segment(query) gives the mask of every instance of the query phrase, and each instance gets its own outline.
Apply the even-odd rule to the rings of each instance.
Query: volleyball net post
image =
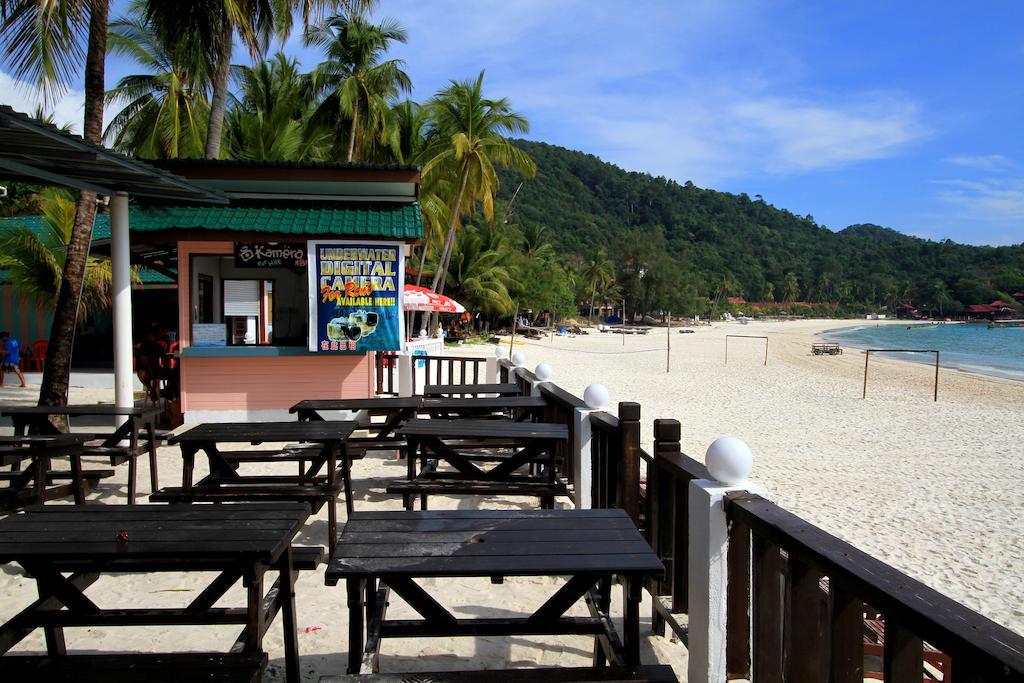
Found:
[[[769,341],[767,336],[755,335],[743,335],[727,334],[725,341],[725,366],[728,362],[729,338],[759,339],[764,339],[765,345],[764,366],[767,366],[768,354],[768,347]]]
[[[940,352],[936,350],[908,349],[866,349],[865,354],[862,399],[866,399],[866,395],[868,379],[868,369],[870,357],[872,353],[915,353],[934,354],[934,372],[933,401],[937,403],[937,395],[939,375],[940,359]]]

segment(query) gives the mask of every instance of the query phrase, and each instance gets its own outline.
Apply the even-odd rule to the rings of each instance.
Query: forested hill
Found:
[[[662,280],[673,280],[703,295],[741,295],[749,299],[798,299],[854,305],[885,305],[905,301],[954,311],[964,305],[991,301],[1024,290],[1024,245],[995,248],[925,240],[873,225],[854,225],[836,233],[815,223],[812,216],[801,217],[756,198],[715,191],[635,172],[627,172],[592,155],[538,142],[516,141],[538,163],[537,177],[524,181],[512,175],[502,175],[501,198],[508,201],[522,181],[509,222],[547,225],[557,247],[589,261],[603,249],[619,272],[620,287],[629,290],[629,282],[622,282],[622,272],[639,263],[646,273],[660,269]],[[657,308],[657,301],[646,301],[647,306]]]

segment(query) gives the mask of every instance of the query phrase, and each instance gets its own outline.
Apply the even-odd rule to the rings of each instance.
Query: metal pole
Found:
[[[864,371],[863,388],[862,399],[866,399],[866,393],[868,373],[868,363],[870,355],[870,351],[865,351],[865,364]]]
[[[114,372],[115,406],[120,407],[129,407],[134,406],[132,362],[132,311],[131,288],[128,194],[123,192],[117,192],[111,199],[111,252],[114,354]]]
[[[667,335],[666,358],[666,373],[670,373],[670,362],[671,340],[671,311],[668,315]]]
[[[766,337],[765,340],[765,357],[764,364],[765,368],[767,366],[768,354],[768,349],[769,341]]]
[[[625,299],[623,299],[622,304],[622,321],[621,325],[622,333],[622,345],[625,346],[625,331],[626,327],[625,322],[625,318],[626,308]]]
[[[726,334],[725,343],[725,365],[727,365],[728,359],[728,345],[730,336]]]
[[[933,402],[937,402],[938,383],[939,377],[940,353],[939,351],[935,351],[935,372],[934,395]]]

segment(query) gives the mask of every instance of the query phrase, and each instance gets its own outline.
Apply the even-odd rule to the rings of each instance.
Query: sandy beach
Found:
[[[1020,444],[1024,442],[1024,384],[942,370],[938,404],[931,400],[932,372],[927,366],[883,359],[874,360],[868,400],[860,400],[863,355],[851,349],[839,357],[812,357],[809,346],[819,331],[863,322],[805,321],[781,323],[721,324],[684,335],[672,330],[671,373],[665,373],[665,329],[631,337],[601,334],[517,344],[531,369],[541,361],[553,365],[555,381],[579,396],[591,381],[606,384],[613,400],[642,403],[643,443],[649,447],[655,417],[680,419],[684,451],[700,459],[714,437],[729,434],[746,439],[755,454],[753,476],[783,506],[1012,629],[1024,633],[1024,522],[1020,518]],[[471,638],[386,641],[382,654],[382,671],[588,665],[592,646],[589,637],[555,638]],[[304,681],[344,671],[347,636],[343,587],[325,587],[322,568],[301,575],[296,590]],[[228,649],[236,634],[232,627],[174,629],[69,629],[68,648],[82,651]],[[528,611],[557,589],[555,580],[513,579],[498,587],[483,579],[426,582],[439,600],[465,616]],[[91,591],[104,606],[163,606],[187,604],[211,577],[165,574],[103,578]],[[355,509],[400,509],[400,499],[384,494],[385,480],[403,475],[405,465],[385,457],[370,457],[355,464]],[[0,568],[0,620],[7,620],[35,598],[35,583],[9,564]],[[643,606],[644,661],[671,663],[683,677],[687,658],[683,646],[649,634],[649,606]],[[90,496],[101,502],[123,503],[127,466],[122,466]],[[265,643],[272,660],[267,680],[283,680],[280,621],[270,627]],[[160,449],[161,482],[173,486],[180,480],[181,462],[177,447]],[[298,538],[300,544],[322,543],[327,521],[323,510]],[[768,366],[760,340],[731,341],[728,367],[723,363],[725,334],[769,335]],[[72,402],[110,401],[113,393],[103,389],[73,388]],[[0,403],[34,402],[34,390],[0,389]],[[478,507],[476,498],[435,498],[434,508]],[[42,651],[42,633],[24,640],[16,651]],[[467,346],[450,352],[462,355],[493,354],[491,346]],[[523,499],[490,499],[487,507],[529,505]],[[140,497],[148,495],[148,466],[140,465]],[[222,604],[242,604],[243,592],[236,586]],[[396,598],[389,616],[408,612]],[[617,593],[612,612],[621,618]]]

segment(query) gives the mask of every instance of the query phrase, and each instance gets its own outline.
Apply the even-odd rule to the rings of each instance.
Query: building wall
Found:
[[[15,292],[13,286],[6,284],[0,284],[0,331],[5,330],[20,341],[23,347],[28,347],[34,342],[48,339],[53,316],[44,308],[39,306],[34,300]]]

